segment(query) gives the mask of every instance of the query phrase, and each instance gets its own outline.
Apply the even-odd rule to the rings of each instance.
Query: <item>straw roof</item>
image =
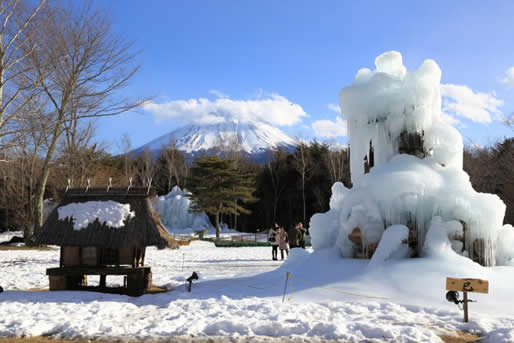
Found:
[[[82,246],[112,248],[117,248],[135,246],[177,247],[177,243],[168,232],[153,209],[149,198],[155,193],[149,193],[147,188],[112,188],[108,190],[104,188],[89,188],[88,190],[82,189],[70,189],[61,193],[61,202],[50,214],[42,227],[35,235],[35,244],[47,244],[63,246]],[[135,216],[125,221],[123,227],[113,229],[97,220],[81,230],[73,230],[73,221],[69,218],[58,220],[58,208],[73,203],[81,203],[91,201],[106,201],[111,200],[123,204],[130,204],[131,211],[135,211]]]

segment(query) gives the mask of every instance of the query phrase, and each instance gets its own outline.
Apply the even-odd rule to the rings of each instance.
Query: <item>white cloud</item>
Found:
[[[495,93],[488,93],[474,92],[469,87],[461,85],[445,84],[441,84],[441,94],[443,97],[443,112],[467,118],[475,122],[486,123],[496,120],[502,119],[503,115],[501,111],[497,108],[503,105],[503,101],[497,98]]]
[[[347,121],[337,117],[335,122],[330,120],[320,120],[312,122],[312,128],[317,136],[321,137],[330,138],[343,137],[347,136],[348,131],[347,126]]]
[[[209,90],[209,93],[214,95],[218,98],[229,98],[230,96],[221,92],[221,91],[216,90],[212,89],[214,90]]]
[[[157,103],[150,101],[143,106],[144,110],[152,113],[157,120],[162,120],[171,119],[199,124],[211,124],[223,122],[226,116],[230,116],[243,122],[258,120],[259,121],[263,120],[278,126],[290,126],[298,123],[307,115],[300,105],[292,103],[286,98],[277,94],[271,94],[269,97],[255,100],[235,100],[224,98],[219,98],[213,101],[204,98],[184,100],[175,100],[162,103]]]
[[[446,123],[452,126],[455,126],[462,123],[459,120],[452,116],[446,113],[442,112],[441,115],[441,120]]]
[[[340,110],[340,106],[335,104],[328,104],[327,106],[329,110],[333,111],[337,113],[341,113]]]
[[[502,80],[502,82],[508,85],[509,86],[514,87],[514,67],[510,67],[505,71],[504,76]]]

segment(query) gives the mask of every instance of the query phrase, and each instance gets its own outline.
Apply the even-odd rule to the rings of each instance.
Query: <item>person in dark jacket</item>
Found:
[[[300,221],[297,225],[297,229],[300,231],[301,235],[300,242],[299,246],[304,249],[305,249],[306,243],[307,230],[303,227],[303,223],[301,222]]]
[[[289,245],[291,249],[295,248],[300,246],[301,234],[302,233],[298,230],[298,226],[296,225],[295,225],[288,230],[288,235]]]

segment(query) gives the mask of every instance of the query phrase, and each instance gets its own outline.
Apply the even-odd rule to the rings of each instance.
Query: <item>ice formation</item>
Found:
[[[497,259],[498,264],[512,266],[514,267],[514,226],[507,224],[501,230],[498,236],[497,247]]]
[[[407,257],[408,253],[408,245],[407,245],[409,230],[405,225],[392,225],[385,230],[377,248],[368,266],[371,267],[379,266],[388,260]]]
[[[420,255],[432,251],[430,245],[438,246],[444,241],[435,239],[437,229],[427,238],[426,228],[439,225],[443,229],[448,242],[455,251],[485,265],[495,265],[496,261],[503,264],[512,261],[508,256],[514,256],[514,245],[506,246],[500,242],[512,236],[511,231],[502,228],[506,206],[496,195],[474,192],[467,174],[462,169],[463,143],[459,132],[441,119],[441,102],[440,87],[441,71],[434,60],[425,60],[416,71],[408,72],[402,62],[402,56],[394,51],[379,55],[375,60],[376,70],[362,69],[358,71],[353,84],[340,92],[340,108],[348,123],[350,144],[350,163],[353,188],[348,190],[343,184],[337,183],[333,186],[329,212],[311,217],[310,229],[313,247],[319,249],[337,246],[344,257],[371,256],[387,227],[396,224],[406,225],[409,230],[410,255]],[[495,249],[500,244],[502,249]]]
[[[175,230],[179,231],[187,229],[201,230],[213,228],[208,216],[204,212],[200,213],[190,213],[191,200],[186,197],[187,191],[182,191],[180,187],[175,186],[169,194],[155,198],[153,202],[153,207],[161,217],[162,223],[171,231]]]
[[[97,220],[101,223],[113,228],[119,228],[123,226],[125,221],[131,218],[135,217],[135,212],[131,211],[130,204],[123,204],[110,200],[108,201],[91,201],[80,203],[72,203],[58,208],[58,220],[64,220],[67,218],[71,218],[73,222],[73,226],[74,230],[81,230]]]

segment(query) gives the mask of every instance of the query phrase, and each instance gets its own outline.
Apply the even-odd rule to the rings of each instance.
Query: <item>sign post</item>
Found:
[[[447,299],[454,302],[458,305],[459,303],[463,303],[464,317],[464,322],[468,322],[468,302],[471,302],[473,300],[468,300],[468,292],[488,293],[489,284],[487,280],[476,279],[466,278],[453,278],[447,277],[446,282],[446,288],[449,292],[447,294]],[[458,292],[463,291],[463,301],[458,300]]]

